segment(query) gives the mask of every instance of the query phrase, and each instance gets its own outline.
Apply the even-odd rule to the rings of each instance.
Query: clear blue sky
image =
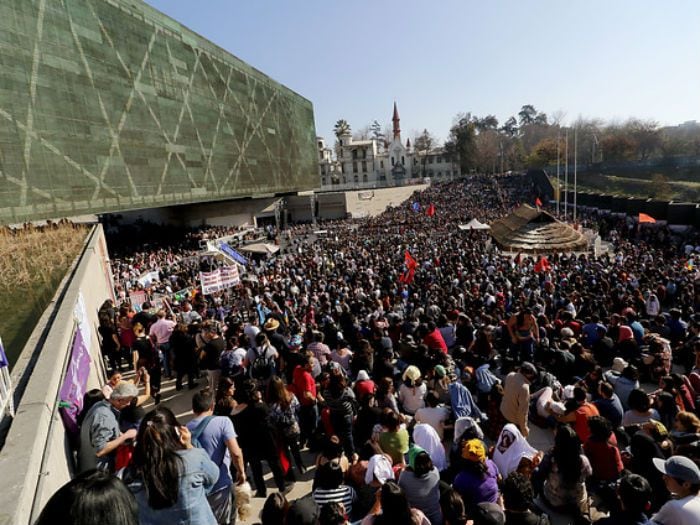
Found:
[[[146,0],[152,5],[314,102],[317,133],[331,141],[333,124],[342,117],[356,130],[376,119],[383,125],[390,123],[393,100],[398,102],[404,138],[426,128],[443,141],[457,112],[468,112],[478,115],[495,114],[501,122],[528,103],[547,113],[563,111],[569,121],[581,116],[623,120],[631,116],[656,119],[663,124],[677,124],[686,120],[700,120],[700,0],[589,0],[583,1],[523,0],[401,0]]]

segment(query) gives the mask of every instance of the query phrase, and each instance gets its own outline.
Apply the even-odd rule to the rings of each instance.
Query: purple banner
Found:
[[[91,359],[80,330],[76,329],[74,337],[70,360],[67,368],[65,377],[59,393],[61,403],[59,410],[67,432],[75,438],[79,430],[77,422],[78,415],[82,409],[83,403],[83,399],[86,389],[90,368]]]

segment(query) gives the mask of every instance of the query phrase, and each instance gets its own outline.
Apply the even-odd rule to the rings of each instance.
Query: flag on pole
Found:
[[[431,203],[426,210],[426,215],[429,217],[431,217],[435,215],[435,211],[436,211],[435,207],[433,203]]]
[[[656,223],[656,219],[649,215],[644,213],[639,213],[639,215],[638,220],[640,224],[643,223]]]
[[[4,350],[4,348],[1,338],[0,340],[0,368],[10,367],[9,366],[9,361]]]
[[[413,202],[412,206],[411,206],[413,211],[415,212],[419,212],[421,207],[419,202],[415,201],[417,202]]]
[[[541,205],[543,205],[541,200],[538,196],[535,200],[535,204],[538,208],[543,206]]]

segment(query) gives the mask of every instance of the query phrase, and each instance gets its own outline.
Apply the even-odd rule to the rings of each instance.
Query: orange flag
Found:
[[[643,223],[656,223],[656,219],[647,214],[643,213],[639,213],[638,221],[640,224]]]
[[[538,196],[535,201],[535,205],[538,207],[540,207],[542,206],[542,202]]]

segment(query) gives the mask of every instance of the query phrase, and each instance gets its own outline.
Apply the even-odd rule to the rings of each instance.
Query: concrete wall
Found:
[[[26,525],[35,521],[44,505],[54,492],[70,479],[73,471],[73,459],[69,452],[65,429],[57,410],[59,390],[64,378],[76,327],[74,312],[79,296],[83,297],[91,334],[88,342],[91,358],[91,368],[87,389],[98,387],[104,382],[104,369],[100,354],[97,336],[97,309],[112,293],[107,262],[107,253],[102,226],[96,225],[88,236],[84,249],[62,282],[51,303],[40,319],[12,372],[13,383],[25,386],[19,399],[15,399],[17,411],[0,454],[0,524]]]
[[[666,220],[669,224],[682,225],[691,225],[700,228],[700,205],[696,203],[682,203],[632,197],[617,196],[587,192],[579,192],[577,197],[578,205],[607,210],[617,213],[625,213],[632,216],[642,213],[648,214],[658,220]],[[573,205],[573,195],[569,193],[569,206]],[[564,197],[562,193],[562,206]]]

